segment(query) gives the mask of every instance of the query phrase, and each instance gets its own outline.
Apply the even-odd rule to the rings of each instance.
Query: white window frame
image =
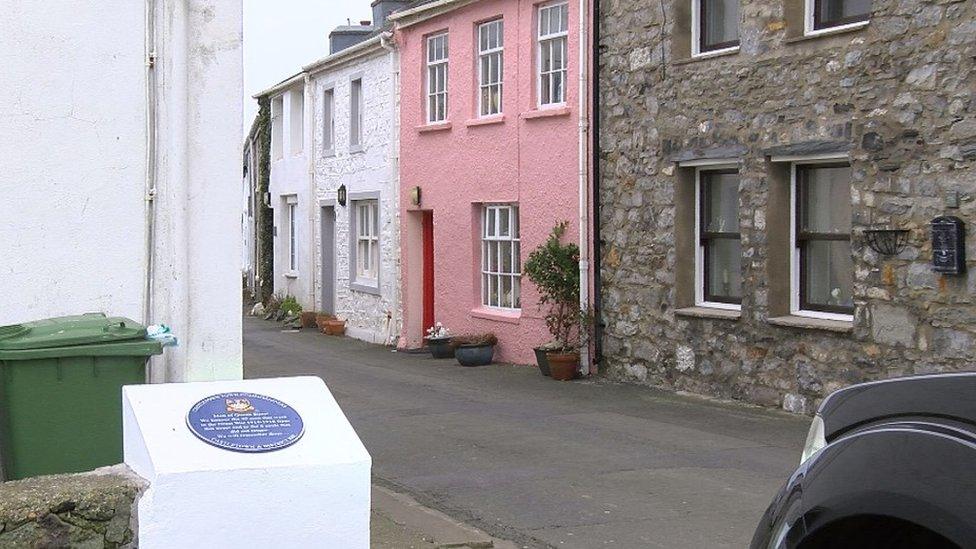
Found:
[[[481,210],[481,248],[479,269],[481,276],[480,290],[481,294],[479,301],[483,307],[499,310],[510,311],[521,311],[521,263],[519,208],[517,204],[484,204]],[[489,269],[486,254],[490,242],[511,242],[511,266],[519,265],[518,272],[500,272],[501,263],[499,253],[501,246],[496,244],[495,271]],[[501,292],[498,292],[498,304],[490,304],[490,291],[492,282],[499,286],[503,276],[511,279],[512,294],[508,306],[502,305]],[[509,210],[509,236],[501,236],[498,211]],[[489,235],[488,221],[489,217],[489,211],[495,211],[494,218],[493,235]],[[517,295],[518,306],[515,306]]]
[[[379,201],[375,199],[354,200],[353,205],[355,209],[354,222],[354,243],[353,252],[355,280],[357,285],[368,286],[376,286],[379,280],[380,260],[380,238]],[[365,253],[369,260],[369,268],[363,269],[362,259],[363,255],[361,248],[365,248]],[[367,228],[366,233],[362,232],[363,227]],[[364,215],[367,221],[363,223]]]
[[[272,126],[271,145],[272,160],[277,161],[282,159],[284,155],[284,126],[283,128],[284,120],[284,100],[283,95],[279,95],[271,99],[271,122]]]
[[[815,29],[815,10],[816,0],[804,0],[804,36],[814,36],[826,34],[832,34],[860,28],[867,26],[870,22],[870,16],[867,20],[844,24],[819,29]]]
[[[323,154],[326,156],[334,156],[336,149],[336,145],[335,140],[336,136],[335,129],[335,87],[331,85],[324,88],[322,93],[323,109],[322,108],[323,116],[323,140],[322,138]]]
[[[692,5],[691,14],[692,12],[691,25],[691,38],[692,42],[691,47],[692,57],[699,58],[704,58],[731,53],[739,51],[740,45],[731,46],[723,48],[701,52],[701,5],[704,0],[691,0]]]
[[[426,70],[425,79],[426,86],[425,101],[426,124],[439,124],[447,122],[449,118],[449,32],[441,32],[428,36],[425,40],[425,66]],[[434,40],[444,40],[443,57],[434,59],[430,58],[434,50],[430,47]],[[436,118],[436,109],[431,109],[431,100],[438,101],[439,96],[443,96],[444,107],[443,118]],[[443,89],[435,88],[436,84],[432,75],[439,73],[443,66]]]
[[[292,276],[297,276],[299,271],[298,240],[298,199],[296,195],[285,196],[286,219],[288,262],[288,269],[285,275]]]
[[[829,164],[841,161],[850,162],[849,154],[826,154],[813,156],[787,156],[770,158],[774,162],[790,162],[790,168],[790,300],[790,314],[794,316],[848,322],[853,322],[853,314],[845,314],[820,311],[805,310],[800,308],[800,253],[796,245],[797,203],[797,165],[806,165]]]
[[[537,17],[535,30],[536,38],[536,85],[537,107],[541,109],[562,107],[566,105],[568,90],[568,71],[569,61],[568,56],[569,50],[568,46],[569,24],[569,3],[565,1],[559,1],[539,5],[536,11]],[[541,24],[543,11],[558,8],[563,6],[567,8],[567,30],[558,32],[543,34]],[[542,60],[542,51],[545,46],[558,41],[562,42],[564,51],[563,56],[563,67],[557,70],[543,71]],[[562,71],[563,80],[561,101],[544,102],[544,99],[552,99],[551,75]],[[542,86],[543,78],[550,78],[550,97],[543,99]]]
[[[721,161],[703,162],[695,163],[694,192],[695,199],[694,204],[695,217],[694,222],[695,264],[695,306],[736,311],[741,311],[741,304],[706,301],[704,297],[704,247],[701,243],[701,171],[707,171],[733,169],[738,171],[740,167],[738,162],[734,160],[719,160]],[[681,163],[681,167],[689,167],[692,165]]]
[[[363,150],[364,144],[364,116],[365,102],[364,100],[365,88],[362,75],[355,75],[350,80],[350,121],[349,144],[350,152],[357,152]],[[354,93],[358,89],[358,93]]]
[[[504,52],[504,20],[500,18],[480,24],[477,30],[478,60],[477,58],[478,74],[478,117],[484,117],[498,116],[503,113]],[[495,48],[490,46],[486,49],[482,49],[481,32],[488,32],[491,27],[498,25],[498,44]],[[497,87],[498,93],[498,109],[495,113],[490,111],[490,105],[486,106],[483,102],[485,89],[490,90]],[[483,60],[487,58],[489,64],[495,63],[499,65],[497,82],[490,81],[490,73],[485,75]]]
[[[289,91],[289,138],[290,154],[293,156],[298,156],[302,154],[304,150],[304,141],[305,103],[304,90],[300,89]]]

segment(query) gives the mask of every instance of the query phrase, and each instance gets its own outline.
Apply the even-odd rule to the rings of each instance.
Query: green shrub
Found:
[[[544,244],[532,251],[529,255],[524,267],[524,272],[540,291],[540,306],[548,305],[549,311],[545,318],[556,347],[564,351],[570,352],[578,350],[580,345],[580,329],[584,321],[584,316],[579,305],[580,275],[579,271],[580,253],[577,244],[560,242],[567,228],[567,222],[563,221],[555,226]]]

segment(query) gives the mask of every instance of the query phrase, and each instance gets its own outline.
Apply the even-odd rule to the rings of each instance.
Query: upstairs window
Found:
[[[806,0],[807,8],[807,30],[812,32],[861,23],[867,22],[870,18],[871,12],[871,0]]]
[[[735,49],[739,44],[739,0],[692,0],[692,55],[698,55]]]
[[[739,173],[733,169],[698,170],[698,239],[699,243],[697,276],[698,284],[697,301],[699,305],[738,309],[742,298],[741,247],[741,234],[739,220]]]
[[[479,84],[480,88],[479,99],[479,116],[487,116],[500,114],[502,110],[503,62],[503,20],[497,20],[482,24],[478,28],[478,48]]]
[[[427,38],[427,123],[434,123],[447,121],[448,103],[448,33],[441,33]]]
[[[361,148],[362,144],[363,112],[364,108],[362,79],[356,79],[351,81],[350,99],[350,148]]]
[[[335,120],[334,116],[335,108],[335,104],[334,89],[329,88],[323,92],[323,134],[322,145],[324,154],[332,154],[335,149]]]
[[[290,93],[290,115],[289,119],[290,133],[290,148],[291,154],[295,155],[299,154],[303,151],[304,131],[304,94],[300,91],[294,91]]]
[[[853,262],[851,246],[851,168],[845,163],[801,164],[793,166],[794,195],[794,311],[811,311],[839,315],[853,315]]]
[[[484,207],[482,213],[482,302],[484,306],[507,309],[519,309],[521,305],[520,300],[520,284],[521,270],[518,209],[517,205],[490,205]]]
[[[272,158],[277,161],[283,157],[283,140],[284,136],[283,125],[283,97],[279,96],[272,99],[271,106],[272,132],[271,140]]]
[[[567,65],[568,16],[568,2],[544,5],[538,9],[538,94],[540,106],[556,105],[565,103],[566,99]]]

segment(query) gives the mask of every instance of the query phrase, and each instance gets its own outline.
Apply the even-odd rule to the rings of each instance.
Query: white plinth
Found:
[[[123,390],[124,453],[126,464],[151,484],[138,503],[139,545],[140,549],[205,547],[268,548],[316,547],[350,549],[369,548],[369,535],[371,458],[323,381],[315,376],[255,380],[127,386]],[[253,454],[233,452],[212,446],[195,437],[186,426],[186,413],[196,402],[210,395],[236,391],[258,393],[284,401],[303,417],[306,434],[296,443],[282,450]]]

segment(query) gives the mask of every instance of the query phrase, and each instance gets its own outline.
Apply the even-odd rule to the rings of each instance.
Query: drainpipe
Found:
[[[380,37],[380,45],[390,53],[391,71],[392,99],[391,105],[393,122],[392,126],[391,153],[390,158],[391,162],[392,196],[396,206],[394,216],[396,220],[393,242],[395,250],[400,250],[400,218],[399,202],[400,196],[399,145],[399,62],[398,53],[395,46],[388,40],[393,36],[389,33],[382,33]],[[393,286],[393,297],[386,337],[384,345],[396,345],[399,334],[397,328],[399,320],[401,297],[399,262],[396,262],[396,282]]]
[[[156,141],[157,107],[155,65],[156,57],[155,0],[146,0],[144,5],[145,31],[145,102],[146,114],[144,198],[145,202],[145,264],[142,320],[145,326],[153,322],[155,262],[155,240],[156,157]],[[145,380],[152,383],[151,358],[145,365]]]
[[[578,34],[579,66],[578,94],[579,98],[578,146],[579,180],[579,219],[580,279],[580,309],[586,312],[590,312],[589,279],[589,252],[588,145],[588,111],[587,60],[588,41],[586,31],[586,21],[588,17],[588,0],[579,0],[578,14],[579,24]],[[588,375],[591,369],[589,330],[581,330],[581,360],[582,374]]]

